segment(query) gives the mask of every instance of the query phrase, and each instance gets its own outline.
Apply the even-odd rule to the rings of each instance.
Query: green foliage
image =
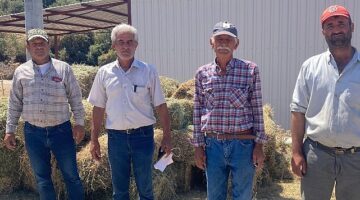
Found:
[[[107,53],[100,56],[99,55],[98,61],[98,65],[101,66],[102,66],[111,62],[115,61],[117,58],[116,52],[112,49],[110,49]]]
[[[49,7],[63,6],[65,5],[77,3],[82,2],[78,0],[56,0],[55,2],[54,0],[54,4],[53,2]]]
[[[67,35],[63,37],[60,43],[60,48],[61,50],[65,48],[66,54],[66,59],[64,60],[70,64],[77,63],[86,63],[86,60],[90,45],[93,43],[93,33],[87,33],[85,34],[73,34]]]
[[[0,7],[1,15],[12,14],[22,12],[24,11],[24,1],[22,0],[1,0],[0,3]]]
[[[44,6],[44,8],[46,3],[46,5],[50,5],[49,7],[63,6],[66,5],[78,3],[83,2],[94,1],[92,0],[43,0]]]
[[[10,60],[11,59],[17,62],[22,62],[26,60],[26,55],[25,44],[24,42],[25,40],[23,35],[18,34],[0,33],[0,62],[5,62]]]
[[[55,3],[57,1],[55,0],[43,0],[43,7],[46,8]]]
[[[106,30],[106,32],[96,32],[94,35],[94,44],[90,46],[89,53],[88,51],[87,58],[87,64],[95,66],[98,65],[98,57],[107,52],[111,47],[111,41],[110,37],[111,33],[110,30]]]
[[[0,34],[0,62],[3,62],[8,59],[8,55],[6,55],[6,45],[5,34],[1,33]]]

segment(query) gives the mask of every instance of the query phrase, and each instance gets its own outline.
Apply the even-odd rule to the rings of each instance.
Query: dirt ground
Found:
[[[299,184],[299,180],[295,180],[290,182],[277,182],[267,187],[261,189],[256,195],[255,200],[300,200],[299,191],[300,186]],[[9,195],[0,195],[0,200],[36,200],[39,198],[35,194],[31,193],[27,193],[22,191]],[[179,200],[206,200],[206,191],[202,190],[193,190],[185,194],[178,194]]]

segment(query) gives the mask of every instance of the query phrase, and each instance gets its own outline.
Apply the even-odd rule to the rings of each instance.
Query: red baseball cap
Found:
[[[349,19],[350,19],[350,15],[348,11],[345,7],[338,5],[333,5],[325,9],[321,16],[321,24],[322,24],[329,18],[335,16],[343,16]]]

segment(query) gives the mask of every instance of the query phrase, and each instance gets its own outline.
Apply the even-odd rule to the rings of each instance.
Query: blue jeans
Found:
[[[72,200],[84,199],[84,193],[82,184],[77,169],[75,144],[73,138],[71,125],[69,121],[56,126],[43,128],[32,125],[26,121],[24,127],[25,145],[36,180],[41,200],[52,200],[56,199],[56,195],[51,177],[51,152],[52,152],[62,173],[63,178],[67,188],[68,198]]]
[[[129,187],[131,168],[131,164],[132,164],[137,188],[139,192],[139,196],[141,200],[152,200],[154,199],[152,183],[152,161],[154,149],[155,148],[153,134],[154,136],[153,126],[145,126],[147,127],[140,128],[130,134],[127,134],[121,131],[115,130],[107,130],[108,134],[108,152],[111,171],[113,188],[113,200],[125,200],[129,199]]]
[[[252,200],[252,189],[255,170],[252,159],[252,155],[254,146],[254,140],[218,140],[214,138],[206,138],[206,169],[205,169],[207,180],[207,190],[208,200],[225,200],[227,196],[228,180],[230,174],[232,182],[232,200]]]

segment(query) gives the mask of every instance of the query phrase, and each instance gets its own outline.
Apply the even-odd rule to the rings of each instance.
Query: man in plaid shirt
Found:
[[[209,200],[213,200],[226,199],[228,178],[231,173],[232,178],[232,195],[234,200],[249,200],[252,196],[252,185],[255,169],[256,167],[261,168],[264,162],[263,144],[267,139],[264,130],[262,106],[261,86],[259,72],[257,65],[249,61],[233,58],[233,53],[238,46],[237,29],[233,24],[226,22],[219,22],[214,27],[210,43],[216,55],[216,59],[212,62],[199,68],[196,74],[195,79],[194,116],[194,130],[192,143],[195,147],[195,160],[198,167],[205,170],[207,178],[207,191]]]

